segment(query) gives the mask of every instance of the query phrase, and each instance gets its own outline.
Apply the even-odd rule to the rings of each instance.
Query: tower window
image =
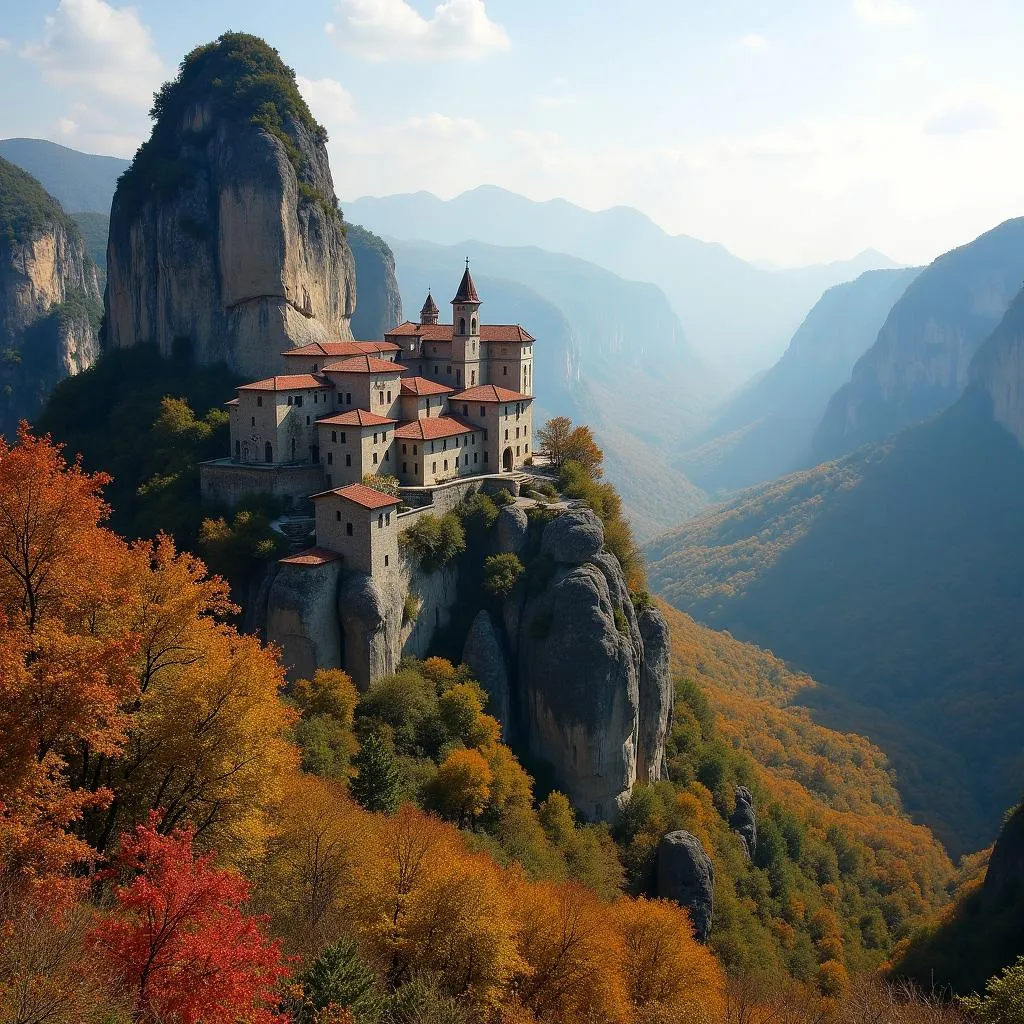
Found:
[[[353,523],[349,521],[346,525],[346,534],[349,536],[353,536],[354,532],[353,527]]]
[[[471,330],[474,335],[477,331],[477,322],[476,317],[473,317],[471,321]]]
[[[465,329],[466,322],[464,317],[461,317],[459,323],[459,335],[465,335],[466,332]]]
[[[336,521],[340,522],[341,520],[341,511],[337,509],[336,514]]]
[[[349,467],[351,466],[351,455],[350,453],[346,453],[345,460],[346,458],[346,466]]]

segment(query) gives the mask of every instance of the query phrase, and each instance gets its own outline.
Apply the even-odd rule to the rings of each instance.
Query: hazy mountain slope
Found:
[[[631,280],[652,281],[666,293],[696,352],[723,369],[735,384],[776,361],[799,322],[827,287],[856,277],[865,270],[894,265],[880,253],[866,252],[851,261],[787,271],[770,271],[743,261],[718,244],[700,241],[684,235],[669,236],[642,213],[624,206],[593,213],[561,199],[540,203],[493,186],[482,186],[445,202],[428,193],[357,199],[345,205],[350,217],[383,235],[451,244],[470,238],[501,245],[534,245],[546,250],[578,256]]]
[[[69,212],[93,212],[108,215],[117,179],[130,162],[115,157],[87,154],[41,139],[13,138],[0,141],[0,156],[21,167],[38,179],[46,190]]]
[[[872,345],[888,313],[919,272],[919,268],[867,271],[854,281],[833,286],[818,301],[802,323],[778,363],[730,399],[712,423],[676,463],[696,484],[713,493],[735,490],[788,473],[811,462],[811,439],[832,395],[846,381],[857,359]]]
[[[702,621],[764,646],[826,684],[806,697],[827,724],[865,734],[884,749],[894,764],[908,809],[935,830],[958,853],[991,840],[1005,806],[1014,803],[1024,782],[1024,756],[1017,727],[1024,714],[1024,636],[1019,628],[1024,612],[1024,449],[993,417],[992,380],[983,380],[986,361],[979,359],[976,384],[944,415],[902,434],[888,445],[863,448],[847,457],[751,490],[648,545],[652,588]],[[986,345],[985,356],[1002,365],[1021,365],[1005,353],[1024,351],[1024,298],[1017,298],[992,339],[1002,358]],[[998,385],[1022,393],[1020,376]]]
[[[106,253],[109,228],[109,216],[105,214],[92,212],[75,212],[72,216],[79,229],[85,244],[87,254],[105,275],[106,266]]]
[[[1024,217],[1004,222],[970,243],[940,256],[916,278],[890,312],[874,344],[855,365],[850,381],[832,397],[812,444],[816,461],[850,451],[860,444],[884,438],[951,405],[967,385],[970,361],[980,345],[997,325],[1024,278]]]
[[[564,414],[592,425],[606,451],[606,469],[620,490],[637,532],[646,537],[687,516],[705,503],[704,495],[677,471],[667,466],[667,452],[676,439],[695,429],[713,392],[704,382],[708,374],[693,357],[666,299],[654,286],[625,281],[600,268],[574,258],[530,248],[513,249],[472,243],[451,247],[388,240],[394,252],[403,306],[414,317],[430,286],[445,316],[447,302],[437,283],[452,280],[452,272],[468,254],[483,303],[481,314],[485,323],[519,322],[539,340],[535,349],[538,408],[535,423],[550,415]]]

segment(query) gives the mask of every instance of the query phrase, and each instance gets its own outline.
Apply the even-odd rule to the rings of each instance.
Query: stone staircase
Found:
[[[315,531],[315,519],[310,516],[282,516],[271,524],[274,530],[286,538],[289,546],[289,553],[294,553],[303,550],[313,544],[313,535]]]

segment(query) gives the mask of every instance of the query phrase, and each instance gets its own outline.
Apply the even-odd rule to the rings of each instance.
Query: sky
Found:
[[[233,28],[266,38],[295,70],[314,115],[327,126],[335,186],[341,199],[423,190],[448,198],[481,184],[496,184],[538,200],[560,196],[594,211],[621,203],[641,210],[666,230],[721,243],[741,257],[789,266],[847,258],[868,247],[903,263],[921,263],[1024,211],[1024,2],[1017,0],[504,0],[136,0],[11,0],[0,5],[0,137],[43,137],[84,151],[129,157],[148,133],[151,95],[189,49]]]

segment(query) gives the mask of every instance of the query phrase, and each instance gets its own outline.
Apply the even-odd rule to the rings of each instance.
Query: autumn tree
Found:
[[[311,680],[299,679],[291,685],[288,697],[298,709],[301,717],[296,726],[295,737],[300,749],[303,769],[316,774],[339,779],[347,778],[351,759],[359,746],[353,729],[355,709],[359,696],[351,677],[340,669],[318,669]]]
[[[251,1024],[275,1024],[286,1020],[276,1012],[276,988],[287,974],[278,945],[265,937],[261,923],[242,910],[250,894],[249,884],[238,874],[214,867],[212,854],[196,858],[193,849],[193,833],[188,829],[161,836],[154,826],[155,819],[124,838],[113,872],[121,879],[114,889],[116,913],[99,924],[92,933],[92,944],[117,970],[121,986],[131,998],[138,1021],[156,1023],[171,1020],[185,1024],[233,1024],[243,1019]]]
[[[537,446],[540,453],[550,460],[553,467],[560,468],[567,458],[568,440],[572,432],[572,422],[568,417],[560,416],[549,419],[537,432]]]
[[[431,785],[431,802],[443,816],[462,826],[472,825],[486,807],[490,798],[493,773],[487,761],[481,753],[474,749],[461,748],[452,751],[441,764]]]

